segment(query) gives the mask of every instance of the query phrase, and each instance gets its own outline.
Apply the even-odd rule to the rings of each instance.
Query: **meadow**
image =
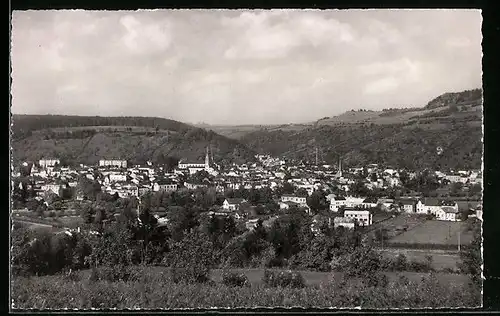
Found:
[[[401,234],[396,236],[390,240],[391,243],[406,244],[425,244],[448,245],[458,245],[458,235],[460,232],[460,243],[463,245],[470,244],[472,237],[472,233],[467,231],[467,224],[463,222],[451,222],[445,221],[429,220]]]

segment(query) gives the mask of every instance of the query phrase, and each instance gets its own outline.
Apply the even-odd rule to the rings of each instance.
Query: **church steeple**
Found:
[[[338,177],[342,177],[342,169],[341,158],[339,158],[339,162],[337,174]]]

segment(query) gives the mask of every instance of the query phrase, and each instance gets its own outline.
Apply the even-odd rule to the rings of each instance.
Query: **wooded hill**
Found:
[[[369,163],[376,163],[415,169],[428,168],[451,169],[462,168],[481,169],[482,147],[482,90],[476,89],[457,93],[447,93],[429,102],[425,107],[404,109],[386,109],[380,112],[366,110],[350,111],[334,118],[324,118],[308,126],[301,125],[278,128],[260,129],[242,136],[240,140],[249,147],[260,153],[269,153],[275,155],[282,155],[288,158],[315,162],[317,147],[320,162],[335,163],[341,156],[346,165],[363,165]],[[443,154],[437,154],[437,147],[443,148]]]
[[[255,153],[237,141],[217,134],[176,121],[158,118],[132,117],[93,117],[71,116],[33,115],[13,115],[13,132],[12,139],[13,157],[15,161],[36,161],[44,157],[56,157],[66,162],[92,164],[96,164],[99,159],[112,158],[126,159],[133,163],[142,164],[149,160],[155,162],[159,161],[168,156],[186,160],[203,161],[206,153],[206,147],[210,146],[215,161],[219,163],[246,162],[254,160]]]

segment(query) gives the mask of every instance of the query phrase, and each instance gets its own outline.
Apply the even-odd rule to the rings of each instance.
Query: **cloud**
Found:
[[[14,11],[12,22],[12,112],[17,113],[48,113],[90,115],[138,115],[168,117],[182,121],[232,124],[302,122],[338,114],[353,108],[382,108],[403,105],[422,105],[441,93],[481,87],[481,17],[479,11],[443,10],[251,10],[246,11],[224,10],[81,11]]]

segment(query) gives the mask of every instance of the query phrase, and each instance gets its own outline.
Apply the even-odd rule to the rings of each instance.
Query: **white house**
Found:
[[[99,167],[110,167],[127,168],[127,162],[126,160],[114,159],[103,159],[99,160]]]
[[[228,210],[235,211],[239,210],[240,207],[242,203],[246,202],[246,200],[242,198],[227,198],[223,203],[223,209]]]
[[[159,181],[153,184],[153,191],[157,192],[160,191],[169,192],[176,191],[178,187],[179,186],[175,183],[168,181]]]
[[[372,219],[373,215],[367,210],[356,210],[350,209],[344,211],[344,217],[348,218],[352,218],[358,222],[360,226],[368,226],[372,225]]]
[[[60,160],[58,159],[40,159],[39,162],[39,166],[43,168],[52,167],[53,167],[57,164],[60,164]]]
[[[62,185],[60,184],[45,184],[41,186],[41,190],[45,192],[51,192],[58,195],[60,194],[60,190],[62,187]]]
[[[436,219],[440,220],[451,221],[460,221],[460,217],[457,209],[447,206],[443,206],[435,213],[436,217]]]
[[[415,200],[407,199],[401,199],[399,202],[402,207],[402,211],[406,212],[407,213],[415,213],[416,211],[416,206],[417,202]]]
[[[338,212],[339,208],[346,205],[346,199],[343,197],[335,197],[337,198],[332,198],[330,201],[330,211],[334,212]]]
[[[355,220],[354,218],[342,217],[335,217],[334,220],[334,226],[335,228],[340,227],[344,227],[349,229],[353,229],[355,226]]]
[[[284,195],[281,197],[281,201],[284,202],[292,202],[303,205],[308,203],[305,201],[308,199],[305,197],[301,197],[293,195]]]
[[[416,205],[416,212],[419,214],[431,214],[435,215],[437,211],[441,209],[441,204],[438,199],[432,198],[427,198],[423,200],[419,200]]]

